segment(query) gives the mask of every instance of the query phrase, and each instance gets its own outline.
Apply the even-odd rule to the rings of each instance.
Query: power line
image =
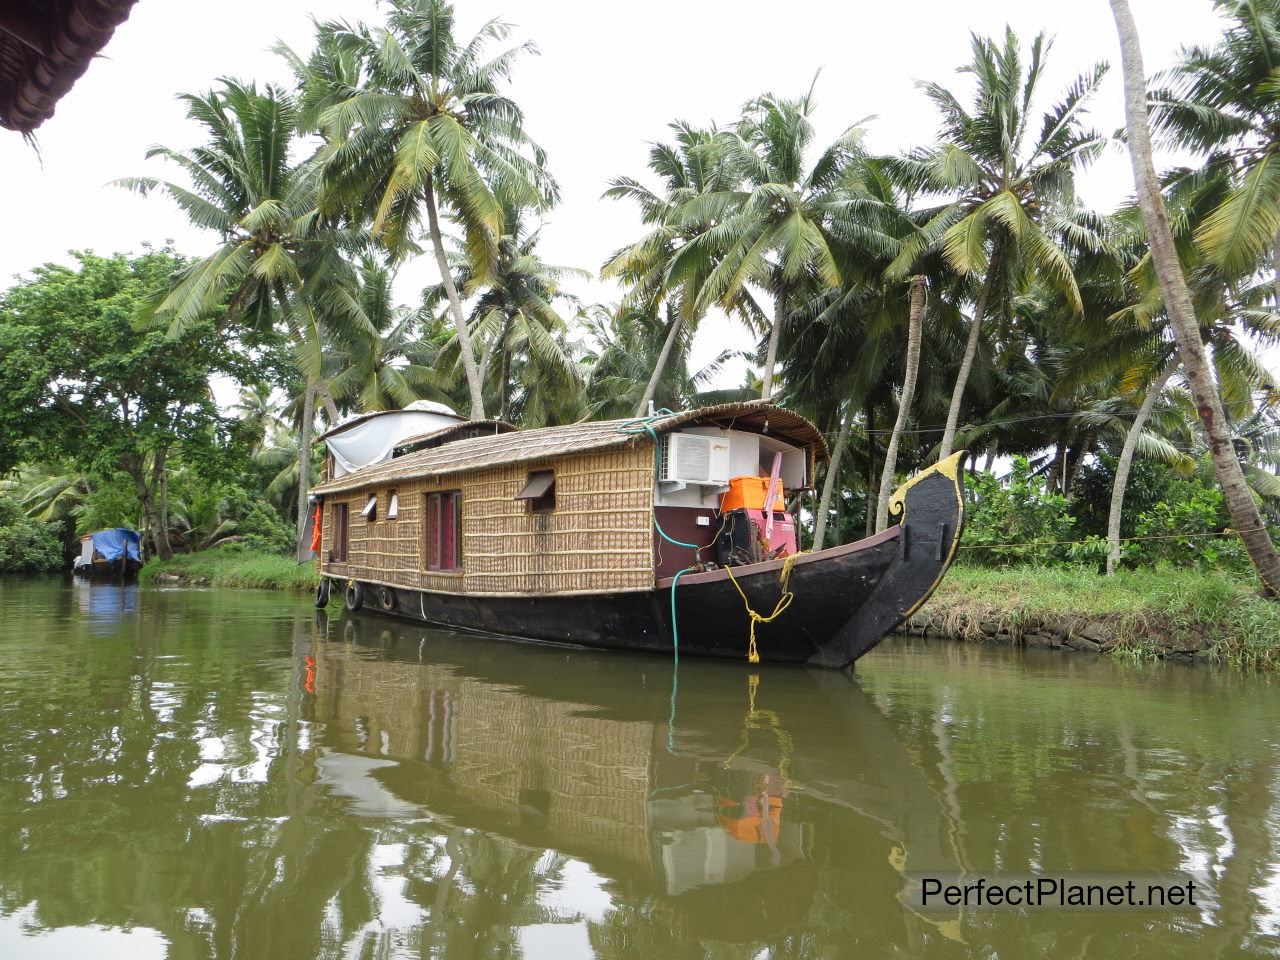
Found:
[[[1112,413],[1105,413],[1098,411],[1075,411],[1077,412],[1040,415],[987,422],[958,428],[956,433],[963,433],[966,429],[999,426],[1042,420],[1069,419],[1085,415],[1094,415],[1121,418],[1136,416],[1136,412]],[[946,428],[942,427],[922,427],[903,429],[903,433],[919,434],[924,433],[944,433]],[[892,429],[861,430],[862,435],[889,435],[893,433]],[[820,431],[824,437],[838,437],[840,431]]]

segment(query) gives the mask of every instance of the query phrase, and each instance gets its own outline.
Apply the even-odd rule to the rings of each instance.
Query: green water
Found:
[[[0,578],[0,957],[455,958],[1248,957],[1280,955],[1280,683],[1201,667],[1124,664],[1069,654],[891,640],[859,664],[858,676],[684,661],[675,679],[670,661],[514,645],[404,625],[370,615],[318,617],[305,601],[257,592],[141,589]],[[904,906],[903,875],[928,872],[997,875],[1173,872],[1201,878],[1196,908],[1094,912],[958,909],[924,912]]]

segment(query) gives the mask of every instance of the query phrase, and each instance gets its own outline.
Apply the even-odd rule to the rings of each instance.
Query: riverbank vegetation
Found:
[[[289,556],[237,544],[232,544],[192,554],[179,554],[168,560],[153,559],[147,562],[139,573],[140,582],[147,584],[181,583],[186,585],[278,590],[296,592],[312,592],[319,580],[314,561],[299,563]]]
[[[921,84],[940,121],[895,155],[871,153],[860,123],[821,143],[814,130],[818,91],[746,92],[738,115],[672,123],[667,138],[610,181],[601,202],[625,204],[639,216],[634,240],[591,264],[551,265],[539,253],[539,224],[560,198],[553,165],[523,124],[518,69],[530,46],[512,45],[505,23],[462,37],[442,0],[393,0],[382,23],[318,22],[311,50],[280,49],[291,85],[227,79],[184,97],[197,147],[156,147],[123,189],[166,197],[211,237],[207,248],[106,258],[77,253],[74,266],[39,266],[0,297],[0,462],[7,495],[73,546],[77,533],[115,524],[142,528],[150,554],[163,559],[231,540],[283,556],[294,548],[316,467],[311,437],[348,415],[428,399],[529,427],[641,415],[649,409],[768,397],[808,415],[828,437],[832,455],[812,495],[795,503],[810,546],[849,541],[884,527],[892,487],[954,449],[969,448],[974,506],[962,565],[1043,571],[1093,584],[1095,573],[1140,568],[1181,584],[1180,568],[1280,579],[1271,540],[1280,528],[1280,389],[1260,350],[1280,343],[1279,206],[1271,62],[1280,55],[1280,0],[1222,4],[1229,30],[1190,51],[1129,108],[1130,128],[1151,122],[1157,141],[1194,157],[1117,211],[1087,209],[1076,188],[1112,138],[1091,126],[1087,110],[1108,67],[1088,63],[1063,91],[1045,90],[1048,38],[973,37],[954,82]],[[746,333],[700,369],[691,348],[707,317],[730,315]],[[394,278],[408,257],[431,256],[440,281],[399,304]],[[618,285],[616,302],[585,304],[573,285],[594,271]],[[210,378],[239,385],[236,407],[213,403]],[[734,357],[748,362],[744,381],[726,388],[717,374]],[[1162,209],[1171,233],[1148,233]]]
[[[912,620],[907,629],[952,639],[1021,644],[1029,647],[1064,648],[1136,658],[1203,659],[1235,666],[1273,670],[1280,668],[1280,606],[1262,597],[1261,584],[1251,575],[1164,569],[1156,576],[1145,570],[1123,570],[1111,578],[1080,569],[1023,567],[996,569],[955,565],[928,604]]]

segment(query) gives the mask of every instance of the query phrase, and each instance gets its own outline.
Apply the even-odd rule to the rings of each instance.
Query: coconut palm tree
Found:
[[[695,313],[716,304],[732,310],[741,304],[750,286],[765,291],[774,301],[764,361],[762,398],[772,397],[781,336],[805,284],[812,278],[829,289],[839,288],[843,279],[834,246],[841,238],[873,246],[881,241],[875,230],[864,232],[861,214],[878,206],[863,196],[858,179],[863,133],[861,125],[850,126],[809,165],[807,155],[815,137],[811,117],[815,104],[812,87],[804,97],[786,100],[769,93],[747,103],[725,146],[729,160],[742,175],[742,187],[697,195],[683,205],[679,220],[687,225],[713,224],[676,251],[667,273],[671,284],[697,278],[700,287]]]
[[[264,491],[267,499],[287,512],[297,506],[292,502],[298,488],[298,475],[302,452],[299,447],[297,433],[278,427],[270,432],[261,448],[253,454],[253,463],[272,474]],[[302,409],[299,402],[294,409]]]
[[[468,322],[482,348],[480,370],[483,383],[495,381],[500,420],[512,418],[513,392],[527,391],[541,378],[558,385],[563,393],[576,392],[581,386],[581,372],[566,342],[569,327],[557,303],[577,308],[577,300],[563,289],[562,282],[570,278],[587,279],[590,275],[586,270],[547,263],[537,251],[541,230],[528,230],[521,211],[508,207],[504,214],[504,234],[498,239],[496,255],[486,276],[478,276],[464,250],[450,252],[454,286],[473,299]],[[426,309],[443,301],[447,295],[442,283],[426,291]],[[447,366],[457,352],[456,340],[442,352],[441,362]],[[515,377],[518,367],[525,379]]]
[[[295,295],[303,283],[302,258],[318,244],[328,245],[332,238],[315,229],[318,180],[314,166],[290,164],[289,155],[296,132],[297,112],[292,96],[271,85],[259,91],[255,84],[223,79],[218,88],[203,94],[181,94],[189,118],[203,126],[207,143],[184,152],[157,145],[147,151],[146,158],[160,157],[176,166],[187,177],[187,184],[150,177],[124,178],[117,183],[144,196],[158,190],[169,195],[193,224],[219,233],[223,242],[214,252],[184,269],[154,310],[156,318],[168,321],[171,335],[179,336],[196,320],[220,311],[224,327],[244,326],[253,334],[267,334],[281,318],[294,334],[299,364],[309,377],[317,378],[320,366],[320,337],[314,313]]]
[[[359,77],[346,76],[342,90],[312,91],[309,101],[333,103],[318,112],[317,122],[328,143],[323,156],[329,204],[371,224],[371,232],[396,258],[414,251],[414,234],[424,219],[458,337],[473,419],[485,416],[482,381],[460,295],[451,275],[440,221],[442,210],[461,228],[472,267],[480,278],[490,273],[504,229],[504,201],[519,207],[546,208],[557,198],[557,185],[545,168],[545,155],[524,133],[521,109],[502,89],[518,56],[534,49],[527,43],[490,56],[488,44],[509,37],[510,26],[497,20],[488,22],[465,44],[456,37],[453,5],[443,0],[391,0],[384,26],[327,22],[318,26],[318,45],[325,50],[338,51],[360,65]]]
[[[911,281],[905,369],[899,404],[898,412],[886,451],[877,502],[876,521],[876,532],[881,532],[886,528],[888,520],[888,508],[895,477],[898,449],[909,419],[915,392],[923,334],[924,319],[927,302],[927,281],[923,275],[917,274]]]
[[[278,323],[290,331],[298,364],[307,381],[307,404],[320,396],[331,422],[337,422],[337,409],[322,379],[322,333],[316,302],[326,305],[331,325],[352,324],[354,316],[341,310],[342,299],[331,294],[347,273],[339,250],[345,235],[318,219],[319,170],[313,163],[293,164],[288,157],[297,131],[297,108],[292,97],[278,88],[223,80],[217,89],[204,94],[182,94],[188,117],[203,126],[207,142],[186,152],[156,145],[146,155],[166,159],[186,176],[187,184],[144,176],[120,180],[120,185],[144,195],[158,190],[170,195],[194,225],[215,231],[222,239],[216,251],[184,268],[154,311],[157,318],[168,322],[171,335],[178,336],[203,316],[222,311],[222,325],[252,338],[270,336]],[[305,527],[308,474],[299,471],[298,528],[300,541]],[[309,449],[311,417],[303,417],[300,449]]]
[[[1190,292],[1202,342],[1213,349],[1208,357],[1227,418],[1232,421],[1253,417],[1255,392],[1274,390],[1275,378],[1252,350],[1253,343],[1280,344],[1280,315],[1260,309],[1267,293],[1248,278],[1224,272],[1195,240],[1206,221],[1215,217],[1231,187],[1229,181],[1211,171],[1179,169],[1165,177],[1164,203],[1173,213],[1171,231]],[[1124,324],[1124,329],[1098,343],[1097,349],[1112,360],[1129,360],[1121,380],[1123,391],[1142,398],[1117,464],[1109,527],[1108,573],[1113,571],[1120,558],[1119,536],[1125,484],[1145,425],[1162,391],[1177,372],[1178,358],[1159,281],[1145,239],[1140,211],[1130,206],[1112,218],[1129,238],[1131,266],[1127,279],[1133,292],[1129,302],[1108,319],[1114,324]]]
[[[918,235],[908,241],[890,268],[890,276],[908,277],[923,253],[938,246],[954,271],[978,281],[967,342],[956,377],[938,457],[951,455],[966,387],[979,347],[983,324],[989,313],[1007,313],[1024,274],[1037,271],[1061,289],[1076,313],[1080,311],[1080,297],[1062,238],[1080,233],[1074,209],[1073,173],[1098,155],[1106,140],[1081,122],[1088,102],[1106,71],[1102,64],[1077,78],[1061,101],[1039,116],[1033,112],[1050,44],[1042,33],[1032,41],[1025,69],[1019,39],[1007,28],[1002,43],[974,35],[971,62],[963,70],[976,78],[972,110],[966,109],[957,96],[938,83],[924,83],[923,88],[943,117],[938,143],[890,163],[889,170],[914,193],[949,195],[955,198],[935,211]]]
[[[1209,155],[1204,168],[1229,181],[1229,191],[1213,214],[1202,223],[1196,238],[1216,267],[1231,273],[1251,273],[1265,258],[1271,261],[1274,303],[1280,308],[1280,92],[1274,76],[1280,60],[1280,0],[1218,0],[1216,5],[1230,21],[1221,39],[1215,45],[1184,48],[1176,65],[1160,77],[1150,95],[1153,128],[1172,144]]]
[[[270,430],[279,424],[279,410],[271,395],[270,388],[259,385],[241,386],[237,402],[230,407],[231,411],[239,420],[247,425],[255,439],[252,452],[256,452],[262,447]]]
[[[699,296],[709,265],[688,272],[678,284],[673,284],[670,271],[675,255],[681,248],[714,225],[715,206],[706,208],[703,218],[685,215],[691,202],[697,198],[736,190],[742,176],[731,158],[731,140],[714,128],[703,130],[681,121],[670,124],[676,142],[652,144],[647,167],[662,181],[661,193],[628,176],[613,179],[605,197],[634,200],[640,208],[642,223],[651,228],[642,238],[618,251],[604,264],[601,277],[622,279],[629,284],[628,302],[655,312],[664,299],[674,308],[666,311],[670,319],[656,360],[633,414],[641,417],[647,412],[677,342],[687,333],[692,336],[706,309]],[[740,314],[750,317],[750,305],[746,298],[735,306]]]
[[[666,344],[660,333],[674,324],[677,305],[668,299],[663,317],[628,304],[594,305],[583,312],[579,320],[586,328],[588,348],[583,359],[587,367],[586,394],[592,417],[606,419],[619,419],[632,416],[656,362],[660,343]],[[692,338],[685,326],[671,349],[661,377],[655,386],[653,399],[659,406],[677,409],[705,402],[712,403],[746,399],[750,394],[728,391],[732,396],[713,396],[701,392],[739,352],[725,348],[708,364],[696,370],[690,370],[688,361]]]
[[[1152,156],[1151,132],[1147,109],[1145,79],[1138,33],[1127,0],[1111,0],[1123,61],[1126,126],[1136,188],[1152,258],[1189,387],[1192,392],[1225,501],[1237,531],[1260,578],[1270,596],[1280,595],[1280,556],[1269,536],[1238,461],[1223,406],[1205,354],[1190,292],[1179,259]]]
[[[351,296],[368,329],[350,337],[337,332],[326,349],[326,378],[337,401],[346,409],[363,412],[399,409],[417,400],[430,399],[448,403],[451,399],[440,387],[435,365],[439,350],[434,342],[421,336],[422,312],[393,306],[392,271],[373,257],[367,256],[362,260]]]
[[[901,335],[907,312],[898,286],[881,284],[875,270],[886,261],[871,262],[871,275],[846,284],[837,291],[810,290],[791,319],[795,330],[781,357],[793,404],[837,436],[828,461],[815,523],[814,546],[824,546],[829,516],[846,458],[861,444],[867,526],[874,530],[876,497],[874,491],[879,432],[875,427],[892,403],[896,377],[904,368]],[[853,280],[857,267],[852,263],[844,263],[846,276]]]

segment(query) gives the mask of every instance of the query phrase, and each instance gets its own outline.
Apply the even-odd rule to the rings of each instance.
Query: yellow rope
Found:
[[[789,589],[789,580],[794,563],[801,554],[797,553],[786,556],[780,575],[780,582],[782,593],[772,613],[766,617],[752,608],[745,594],[733,574],[732,567],[728,566],[724,567],[732,583],[742,599],[750,621],[749,645],[747,658],[750,663],[760,663],[755,631],[757,623],[770,623],[782,614],[790,605],[795,596]]]
[[[793,789],[793,784],[790,777],[790,761],[793,748],[792,738],[785,728],[779,715],[775,711],[756,708],[756,695],[760,680],[759,674],[751,674],[748,679],[749,709],[743,720],[739,745],[722,763],[723,769],[729,769],[733,761],[749,746],[750,730],[770,729],[776,736],[779,749],[778,773],[783,785],[788,789]]]

